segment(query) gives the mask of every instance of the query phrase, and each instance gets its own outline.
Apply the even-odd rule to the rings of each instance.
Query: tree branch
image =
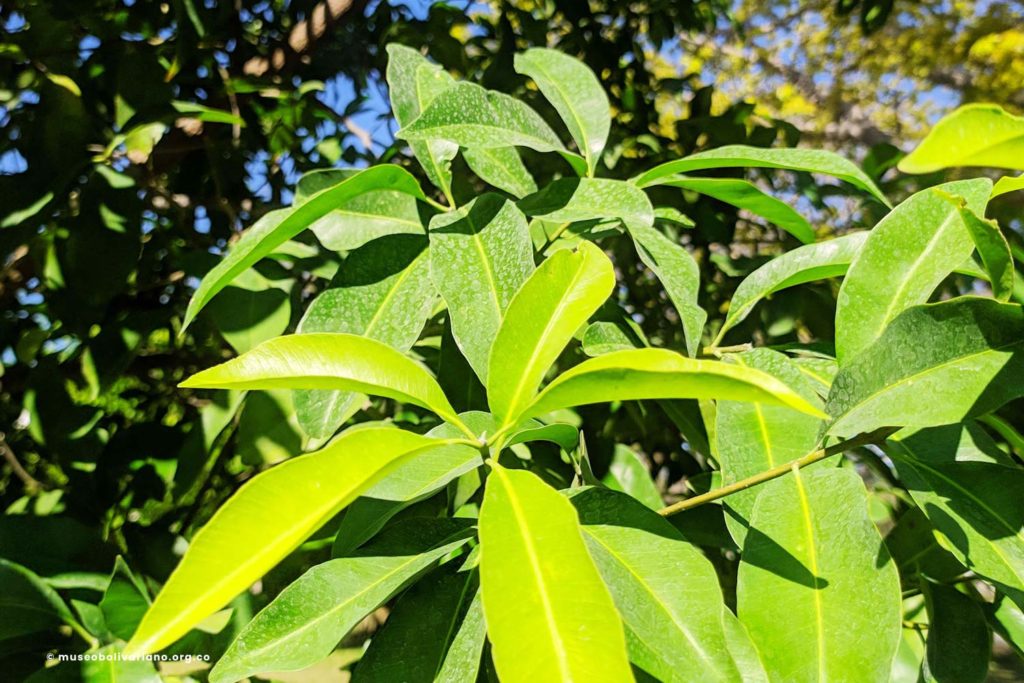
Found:
[[[838,443],[826,448],[817,449],[798,459],[769,469],[747,478],[709,492],[683,500],[659,510],[660,515],[669,516],[727,496],[782,476],[796,469],[802,468],[832,456],[854,448],[881,442],[894,433],[898,428],[885,427]]]
[[[34,493],[41,490],[46,490],[47,487],[33,477],[24,468],[6,442],[6,435],[0,431],[0,452],[10,467],[15,476],[21,480],[27,493]]]

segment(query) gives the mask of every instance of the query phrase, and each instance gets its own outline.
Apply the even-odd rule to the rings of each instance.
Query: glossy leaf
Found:
[[[726,318],[716,340],[721,341],[727,331],[744,319],[756,304],[766,297],[783,289],[822,279],[843,276],[868,237],[869,232],[857,232],[830,240],[805,246],[783,253],[752,272],[741,282],[731,300]]]
[[[335,251],[351,251],[377,238],[390,235],[425,235],[425,230],[420,215],[416,197],[410,194],[391,190],[377,190],[356,196],[335,207],[325,215],[312,223],[309,227],[322,245],[326,248]],[[296,186],[295,205],[303,203],[316,193],[339,183],[359,173],[359,169],[323,169],[310,172],[301,177]]]
[[[3,586],[3,591],[0,595],[0,641],[35,633],[43,632],[67,622],[74,622],[73,616],[65,603],[58,593],[33,572],[25,567],[5,559],[0,559],[0,582]]]
[[[382,165],[363,170],[335,185],[315,193],[304,202],[292,208],[269,212],[250,227],[228,253],[203,279],[190,301],[183,323],[184,329],[213,297],[236,277],[282,244],[293,238],[326,214],[357,196],[373,191],[390,190],[421,198],[423,194],[414,178],[405,170],[393,165]]]
[[[723,485],[729,485],[774,467],[794,461],[812,451],[818,444],[822,420],[786,407],[744,402],[718,401],[716,413],[717,454]],[[729,360],[741,367],[747,367],[762,371],[778,379],[796,391],[812,405],[821,405],[813,387],[794,361],[776,351],[760,348],[748,352],[729,355]],[[731,495],[724,502],[726,509],[725,519],[731,535],[741,548],[759,491],[754,487]]]
[[[653,226],[654,210],[646,194],[631,184],[620,180],[591,178],[561,178],[552,182],[538,192],[519,201],[518,206],[525,214],[555,223],[567,223],[580,221],[621,219],[624,223]]]
[[[993,297],[1001,301],[1008,301],[1013,291],[1014,279],[1014,264],[1010,246],[996,221],[987,219],[964,207],[960,207],[960,213],[983,264],[992,288]]]
[[[699,549],[683,540],[675,529],[661,517],[626,496],[599,489],[590,489],[576,493],[571,499],[579,510],[587,547],[622,616],[631,662],[661,681],[689,681],[698,673],[701,680],[738,681],[740,677],[729,650],[723,622],[725,608],[717,575],[712,565]]]
[[[449,519],[432,527],[423,528],[417,523],[404,530],[415,532],[414,543],[399,543],[395,548],[386,543],[366,549],[359,557],[336,559],[316,565],[285,589],[241,631],[210,674],[211,683],[231,683],[256,673],[298,670],[311,665],[330,654],[340,639],[367,615],[417,577],[468,540],[467,530]]]
[[[423,579],[404,593],[395,605],[382,629],[375,633],[353,673],[353,683],[402,681],[406,683],[433,683],[444,665],[449,648],[463,623],[477,593],[477,581],[475,572],[465,571],[457,573],[440,571]],[[483,639],[476,641],[480,649],[476,651],[478,665],[483,643]]]
[[[665,289],[682,322],[688,356],[696,356],[707,314],[697,303],[700,288],[700,268],[686,249],[671,240],[655,228],[635,223],[628,223],[627,228],[641,261],[654,273]]]
[[[162,650],[246,588],[296,548],[302,541],[405,459],[446,442],[391,428],[356,428],[345,433],[322,450],[289,460],[251,479],[234,494],[192,540],[189,549],[157,597],[127,647],[132,655]]]
[[[581,61],[557,51],[543,48],[533,48],[514,56],[515,71],[532,78],[547,99],[559,114],[586,160],[589,171],[588,175],[592,175],[606,143],[611,123],[610,105],[604,90],[592,71]]]
[[[430,257],[426,239],[408,234],[377,238],[349,254],[330,286],[310,303],[297,329],[297,333],[344,333],[363,336],[388,345],[404,353],[410,349],[419,337],[436,299],[430,276]],[[359,393],[317,390],[299,390],[294,395],[295,411],[304,431],[312,437],[325,438],[333,435],[351,409],[366,399]]]
[[[576,252],[558,251],[545,261],[522,286],[510,303],[492,347],[487,378],[487,393],[491,411],[506,424],[514,423],[533,397],[544,375],[576,332],[611,293],[615,280],[612,264],[600,249],[586,241]]]
[[[416,50],[392,43],[387,46],[388,62],[386,76],[393,113],[399,126],[405,126],[415,120],[439,94],[455,83],[453,78],[438,66],[431,63]],[[430,180],[448,197],[451,192],[451,178],[450,163],[458,151],[458,145],[444,140],[410,141],[410,147]]]
[[[846,275],[840,290],[836,314],[836,355],[841,365],[848,362],[867,347],[899,313],[911,306],[925,303],[938,285],[972,254],[973,244],[958,210],[948,199],[947,195],[962,197],[971,210],[982,212],[992,186],[987,178],[949,183],[920,191],[899,205],[873,228]]]
[[[430,409],[445,419],[457,421],[453,410],[436,381],[425,367],[394,349],[380,342],[350,334],[313,333],[280,337],[264,343],[248,353],[197,374],[182,382],[180,386],[193,388],[250,389],[319,389],[353,391],[405,401]]]
[[[553,152],[565,149],[557,135],[539,115],[526,104],[507,95],[467,82],[459,82],[439,94],[424,110],[419,117],[403,127],[397,134],[399,138],[411,141],[447,140],[460,146],[481,148],[519,146],[528,147],[541,152]]]
[[[895,319],[876,342],[862,354],[840,370],[833,383],[826,408],[835,420],[828,429],[833,435],[848,436],[885,426],[922,427],[955,423],[998,407],[1024,392],[1024,311],[1018,306],[975,297],[961,297],[950,301],[911,308]]]
[[[784,169],[829,175],[849,183],[869,193],[884,204],[888,205],[887,199],[870,178],[853,163],[830,151],[792,148],[760,148],[741,145],[730,145],[697,153],[683,158],[656,166],[637,177],[634,182],[641,187],[646,187],[665,177],[696,170],[719,168],[765,168]]]
[[[904,173],[928,173],[946,168],[961,166],[981,166],[1024,170],[1024,117],[1014,116],[997,105],[987,104],[969,104],[960,107],[936,123],[914,151],[901,160],[897,167]]]
[[[543,390],[524,412],[523,417],[541,415],[558,409],[596,403],[624,400],[691,398],[748,401],[787,406],[813,416],[824,417],[824,413],[777,379],[763,372],[717,361],[691,359],[664,349],[639,349],[613,352],[583,362],[560,375]]]
[[[925,582],[924,589],[929,618],[928,625],[927,652],[922,673],[925,681],[940,683],[981,683],[987,679],[989,659],[991,648],[991,637],[982,608],[977,601],[960,592],[954,587]]]
[[[742,551],[737,590],[738,614],[762,657],[771,681],[822,681],[854,678],[867,681],[886,680],[901,637],[902,606],[898,572],[882,545],[882,539],[867,515],[867,493],[858,475],[851,469],[824,468],[809,472],[797,471],[763,485],[752,514],[750,528]]]
[[[455,211],[439,215],[432,220],[430,229],[431,249],[431,269],[433,280],[448,306],[453,336],[463,354],[481,380],[486,381],[491,348],[511,299],[534,270],[533,251],[526,219],[514,204],[494,194],[486,194]]]
[[[536,183],[523,163],[515,147],[505,147],[483,148],[472,147],[463,150],[463,156],[468,166],[484,181],[517,197],[523,197],[537,191]]]
[[[609,489],[626,493],[647,507],[653,510],[659,510],[663,505],[662,497],[651,478],[651,474],[639,455],[627,446],[620,444],[616,444],[608,471],[602,481]]]
[[[481,547],[480,575],[483,606],[495,667],[502,680],[512,683],[520,681],[631,680],[622,625],[612,599],[592,561],[582,538],[577,513],[570,502],[530,472],[509,470],[495,464],[488,479],[479,524]]]
[[[672,176],[657,180],[656,185],[666,185],[706,195],[763,217],[795,237],[803,243],[813,243],[815,238],[813,229],[808,221],[786,203],[763,192],[752,183],[746,180],[727,178],[696,178],[681,176]]]
[[[917,504],[929,519],[945,547],[970,569],[995,584],[1020,606],[1024,607],[1024,534],[1021,529],[1024,518],[1024,501],[1019,494],[1024,481],[1024,472],[1018,466],[963,458],[958,452],[959,429],[941,431],[927,430],[907,437],[889,440],[889,452],[894,456],[900,476]]]

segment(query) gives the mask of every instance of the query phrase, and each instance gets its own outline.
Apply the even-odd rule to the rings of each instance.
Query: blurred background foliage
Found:
[[[894,164],[940,115],[967,101],[991,101],[1019,114],[1024,105],[1024,32],[1021,3],[1010,0],[825,0],[765,2],[714,0],[531,0],[436,3],[389,0],[91,0],[6,0],[0,7],[0,496],[0,559],[26,568],[73,595],[74,619],[87,625],[130,575],[145,583],[165,580],[187,538],[238,485],[260,468],[319,445],[300,430],[288,393],[200,394],[175,389],[183,377],[270,337],[294,330],[307,302],[326,286],[344,258],[305,235],[266,259],[217,299],[182,338],[180,322],[194,285],[245,228],[265,212],[290,202],[298,178],[309,169],[408,161],[404,147],[396,145],[383,78],[387,41],[421,48],[456,76],[523,97],[552,120],[554,112],[512,67],[513,54],[530,46],[554,47],[583,59],[600,77],[613,102],[614,126],[604,161],[610,175],[624,179],[651,165],[705,148],[735,143],[826,146],[855,158],[896,201],[939,177],[896,177]],[[715,321],[739,280],[793,238],[726,204],[673,190],[669,201],[698,226],[666,218],[661,227],[692,250],[702,268],[702,303]],[[679,428],[642,405],[584,410],[596,466],[607,469],[616,451],[601,444],[643,444],[642,457],[664,495],[677,494],[699,467],[699,444],[680,445]],[[825,283],[779,294],[743,323],[735,337],[779,345],[831,335],[831,284]],[[809,217],[821,236],[874,224],[881,206],[852,199],[842,187],[775,175],[773,190]],[[678,319],[654,278],[625,254],[619,263],[623,307],[653,343],[681,348]],[[49,623],[0,634],[0,667],[17,680],[40,668],[46,649],[84,650],[87,640]],[[238,624],[309,562],[299,553],[233,606]],[[1020,200],[1010,193],[992,204],[1017,249],[1022,244]],[[354,420],[387,416],[416,423],[417,413],[383,402],[367,405]],[[557,159],[523,152],[540,183],[567,171]],[[202,646],[215,653],[230,639],[230,625]],[[438,355],[428,342],[415,350],[428,361]],[[480,189],[469,183],[457,191],[470,196]],[[435,318],[426,337],[443,333]]]

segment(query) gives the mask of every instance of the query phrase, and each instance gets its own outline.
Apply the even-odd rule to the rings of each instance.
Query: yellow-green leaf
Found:
[[[921,174],[959,166],[980,166],[1024,170],[1024,117],[1013,116],[996,104],[968,104],[957,109],[938,122],[913,152],[900,161],[897,168],[904,173]]]

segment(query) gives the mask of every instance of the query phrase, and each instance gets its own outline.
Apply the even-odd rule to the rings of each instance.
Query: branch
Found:
[[[280,72],[288,65],[309,51],[318,40],[322,37],[346,14],[353,9],[362,10],[366,4],[366,0],[324,0],[313,7],[308,19],[300,22],[292,28],[285,45],[274,48],[269,57],[255,57],[248,60],[243,66],[243,73],[249,76],[260,77],[269,71]]]
[[[878,443],[883,441],[898,430],[898,428],[886,427],[838,443],[826,448],[817,449],[798,459],[769,469],[747,478],[709,492],[683,500],[659,510],[660,515],[669,516],[727,496],[782,476],[794,470],[813,464],[829,457],[857,447]]]
[[[14,453],[7,444],[4,432],[0,432],[0,453],[7,462],[15,476],[21,480],[27,493],[33,493],[47,488],[24,469]]]

